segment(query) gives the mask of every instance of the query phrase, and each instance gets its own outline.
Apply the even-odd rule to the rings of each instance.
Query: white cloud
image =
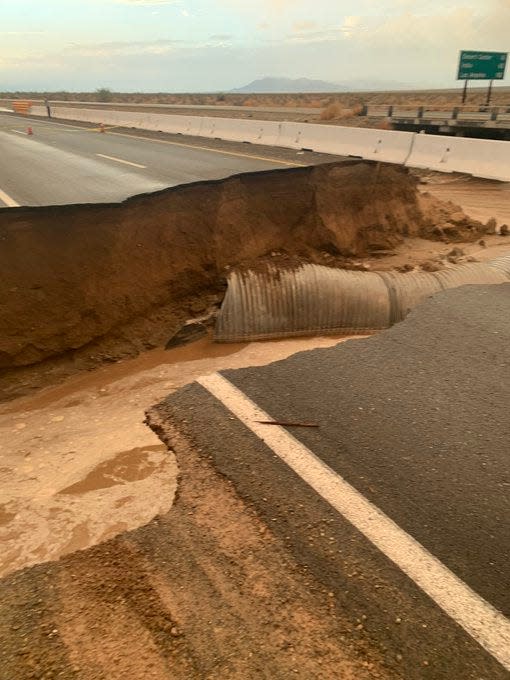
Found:
[[[293,25],[293,29],[297,32],[301,32],[316,29],[317,27],[317,22],[312,20],[307,20],[303,21],[296,21]]]
[[[402,55],[418,52],[429,54],[431,61],[436,61],[438,55],[444,55],[461,48],[505,50],[508,46],[508,28],[510,24],[510,2],[506,0],[496,0],[477,8],[467,5],[454,7],[436,12],[419,12],[408,11],[389,18],[379,18],[368,25],[368,30],[360,34],[360,39],[368,49],[387,49],[393,51],[401,51]]]
[[[179,4],[177,0],[112,0],[118,4],[125,4],[139,6],[169,5],[170,4]]]
[[[344,20],[342,25],[340,29],[345,38],[350,39],[354,37],[361,31],[366,30],[362,23],[362,17],[358,16],[347,16]]]
[[[254,13],[262,16],[266,16],[274,14],[282,14],[284,10],[295,8],[297,3],[296,0],[219,0],[220,4],[239,11],[250,13]],[[324,4],[324,0],[320,0],[318,4]],[[302,5],[304,0],[300,0]],[[330,2],[330,0],[325,1]]]
[[[155,41],[125,42],[116,42],[82,45],[84,44],[71,44],[62,52],[66,57],[79,58],[110,58],[141,55],[165,55],[170,53],[182,46],[182,42],[177,40],[159,40]]]
[[[294,33],[287,36],[287,42],[302,43],[310,43],[321,42],[338,41],[351,38],[364,28],[361,17],[357,16],[347,16],[340,26],[324,29],[317,30],[319,26],[314,22],[303,22],[294,24]]]
[[[3,36],[17,36],[38,35],[44,35],[46,31],[0,31],[0,35]]]

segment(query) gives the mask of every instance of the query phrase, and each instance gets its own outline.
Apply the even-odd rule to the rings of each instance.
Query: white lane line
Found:
[[[10,131],[18,134],[26,135],[27,134],[26,132],[13,129]]]
[[[471,589],[420,544],[282,427],[260,425],[256,420],[272,420],[271,416],[264,412],[242,392],[222,376],[216,373],[196,380],[215,397],[311,487],[391,560],[458,624],[508,670],[510,670],[510,620]]]
[[[6,193],[0,189],[0,200],[8,207],[19,207],[19,204]]]
[[[97,152],[96,156],[103,158],[121,163],[139,168],[144,169],[148,166],[139,164],[122,159],[98,153]]]

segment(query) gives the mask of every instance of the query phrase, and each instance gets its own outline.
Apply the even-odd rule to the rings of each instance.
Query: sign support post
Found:
[[[488,89],[486,105],[488,106],[490,103],[492,91],[493,81],[491,78]]]
[[[464,84],[463,92],[462,97],[462,104],[464,104],[466,100],[467,93],[468,79],[465,79]]]

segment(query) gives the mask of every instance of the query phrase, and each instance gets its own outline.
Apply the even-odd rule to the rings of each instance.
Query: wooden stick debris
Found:
[[[260,424],[271,425],[275,425],[289,427],[300,427],[317,428],[320,426],[316,423],[304,422],[298,422],[276,421],[255,421]]]

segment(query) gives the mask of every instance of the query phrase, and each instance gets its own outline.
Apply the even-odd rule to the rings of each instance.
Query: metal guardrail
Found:
[[[439,125],[469,125],[493,127],[495,126],[510,127],[510,106],[484,107],[479,108],[458,106],[442,109],[431,109],[424,107],[411,107],[392,105],[367,106],[366,112],[367,118],[378,119],[383,119],[394,122],[411,123],[419,124],[421,122],[433,123]]]

